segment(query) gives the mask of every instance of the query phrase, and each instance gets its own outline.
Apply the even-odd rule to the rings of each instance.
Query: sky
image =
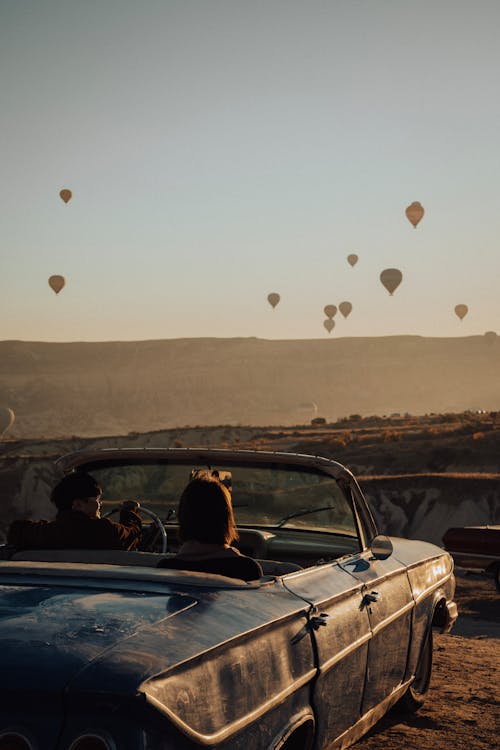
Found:
[[[194,337],[325,338],[408,334],[444,337],[500,332],[500,199],[500,99],[498,95],[500,4],[494,0],[225,0],[0,0],[0,339],[52,341],[97,341]],[[324,329],[324,306],[347,300],[354,306],[347,320],[337,313],[331,335]],[[392,297],[380,284],[381,270],[400,268],[404,279]],[[422,204],[426,213],[415,230],[405,217],[405,208],[415,200]],[[65,276],[66,286],[56,295],[46,282],[53,273]],[[455,304],[468,304],[469,312],[461,322],[454,312]],[[62,188],[72,189],[73,197],[66,205],[58,195]],[[281,295],[274,310],[266,300],[271,291]],[[360,257],[354,268],[345,259],[353,252]]]

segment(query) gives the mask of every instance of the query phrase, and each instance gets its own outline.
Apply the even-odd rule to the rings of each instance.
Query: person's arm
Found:
[[[137,511],[140,507],[139,503],[132,501],[126,501],[122,503],[119,522],[115,522],[108,519],[101,519],[108,524],[107,535],[109,535],[109,548],[130,550],[135,549],[141,541],[142,531],[142,521]]]

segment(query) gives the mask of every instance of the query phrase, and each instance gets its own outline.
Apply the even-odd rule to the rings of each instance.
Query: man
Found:
[[[122,502],[119,523],[100,516],[102,490],[94,478],[85,472],[77,471],[64,477],[54,488],[51,494],[51,500],[58,510],[55,521],[45,521],[17,520],[12,523],[8,531],[7,542],[19,549],[120,549],[131,550],[138,546],[141,539],[142,526],[141,519],[137,512],[140,503],[132,501]]]

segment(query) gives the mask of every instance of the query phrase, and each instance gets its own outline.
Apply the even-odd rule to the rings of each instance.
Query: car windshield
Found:
[[[311,530],[357,537],[357,529],[350,501],[334,478],[316,471],[282,465],[270,467],[237,467],[211,466],[210,470],[218,472],[221,478],[231,489],[235,517],[238,526],[249,526]],[[118,502],[125,500],[138,500],[155,513],[165,522],[175,522],[179,498],[190,477],[198,470],[207,470],[206,466],[194,466],[169,464],[145,465],[124,465],[93,469],[92,474],[103,487],[103,513],[116,506]]]

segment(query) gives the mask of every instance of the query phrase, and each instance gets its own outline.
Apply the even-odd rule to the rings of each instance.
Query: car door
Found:
[[[362,586],[361,590],[363,611],[367,612],[371,630],[371,637],[368,648],[368,658],[365,690],[362,707],[363,714],[378,704],[395,690],[404,680],[406,669],[411,630],[411,619],[414,602],[405,566],[400,563],[392,556],[384,560],[374,559],[371,550],[366,550],[355,557],[341,563],[344,570],[352,575]]]
[[[312,568],[283,577],[284,584],[287,589],[310,603],[309,628],[316,643],[318,675],[314,686],[312,700],[316,714],[317,748],[325,747],[358,721],[362,709],[365,675],[371,630],[367,608],[362,606],[364,584],[353,577],[347,570],[337,563],[329,563]]]

